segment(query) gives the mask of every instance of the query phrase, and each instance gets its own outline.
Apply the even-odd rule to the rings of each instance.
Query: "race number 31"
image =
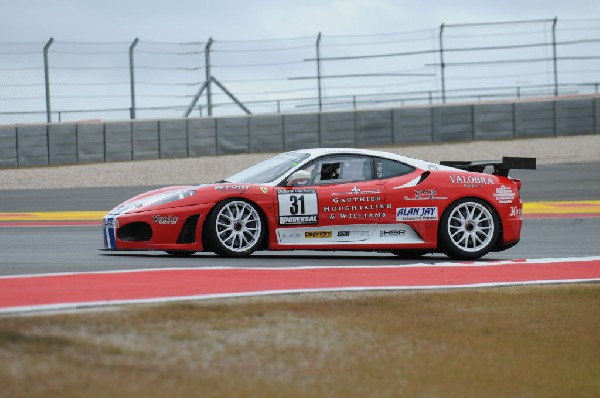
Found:
[[[318,204],[316,191],[313,189],[295,189],[291,190],[278,190],[279,217],[279,225],[306,224],[314,224],[318,223]]]

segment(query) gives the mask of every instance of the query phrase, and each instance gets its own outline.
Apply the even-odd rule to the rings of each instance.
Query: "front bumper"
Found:
[[[208,205],[202,206],[191,206],[154,211],[145,211],[121,214],[108,213],[103,219],[103,236],[104,250],[179,250],[202,251],[202,228],[204,217],[208,210]]]

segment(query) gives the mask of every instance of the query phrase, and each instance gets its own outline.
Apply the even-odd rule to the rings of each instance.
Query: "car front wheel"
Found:
[[[209,217],[207,228],[207,237],[210,243],[210,248],[218,255],[229,257],[243,257],[249,255],[260,247],[264,238],[266,227],[259,211],[254,204],[238,199],[230,199],[219,203],[211,213]]]
[[[443,252],[451,258],[465,260],[473,260],[483,256],[496,246],[501,232],[501,224],[498,216],[490,204],[482,200],[474,198],[465,198],[454,203],[443,213],[439,226],[439,243]]]

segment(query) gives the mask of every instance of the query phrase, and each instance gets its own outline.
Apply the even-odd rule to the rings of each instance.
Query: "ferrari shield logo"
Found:
[[[260,187],[260,189],[263,194],[267,194],[268,192],[268,188],[264,187]]]

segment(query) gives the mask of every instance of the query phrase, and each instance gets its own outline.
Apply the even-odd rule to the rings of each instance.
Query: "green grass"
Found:
[[[535,397],[600,396],[600,284],[585,284],[464,290],[315,294],[306,294],[180,303],[156,306],[140,306],[111,311],[25,317],[0,318],[0,396],[155,397],[214,397],[249,396],[273,397],[458,396],[518,396]]]

